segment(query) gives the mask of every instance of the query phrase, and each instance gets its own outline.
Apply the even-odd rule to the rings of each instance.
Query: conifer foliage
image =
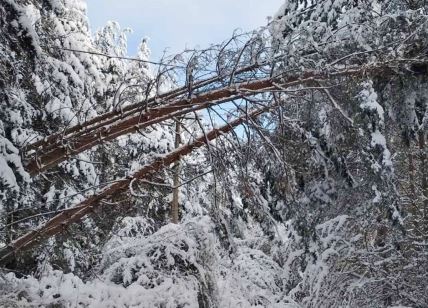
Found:
[[[427,142],[428,104],[428,5],[423,0],[286,0],[267,26],[244,34],[236,33],[224,42],[204,50],[187,50],[178,55],[167,56],[159,63],[150,60],[148,43],[143,39],[136,56],[127,56],[127,30],[112,21],[95,33],[90,33],[84,0],[3,0],[0,5],[0,254],[0,306],[11,307],[428,307],[428,169]]]

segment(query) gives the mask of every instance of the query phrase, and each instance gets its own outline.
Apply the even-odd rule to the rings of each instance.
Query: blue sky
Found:
[[[149,37],[149,47],[152,52],[151,60],[159,59],[166,47],[169,53],[176,53],[186,48],[205,47],[212,43],[218,43],[225,40],[238,28],[247,31],[267,23],[266,17],[274,15],[285,0],[87,0],[89,20],[93,31],[102,26],[109,20],[118,21],[122,28],[129,27],[135,31],[128,38],[128,50],[131,55],[135,54],[136,48],[142,37]]]

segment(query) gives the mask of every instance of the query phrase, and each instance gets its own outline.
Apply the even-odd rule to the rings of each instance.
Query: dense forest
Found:
[[[286,0],[265,26],[248,33],[239,31],[205,49],[188,49],[155,61],[150,58],[150,44],[143,38],[136,55],[127,55],[127,30],[112,21],[94,33],[90,29],[84,0],[0,0],[0,307],[404,307],[428,307],[428,3],[423,0]]]

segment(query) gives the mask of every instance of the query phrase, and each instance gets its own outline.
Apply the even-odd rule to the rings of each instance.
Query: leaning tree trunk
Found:
[[[26,169],[30,175],[34,176],[57,165],[71,156],[82,152],[104,142],[110,141],[125,134],[134,133],[145,127],[159,123],[163,121],[244,97],[277,90],[282,91],[290,87],[314,82],[316,80],[330,80],[335,78],[354,77],[365,75],[396,74],[397,68],[405,68],[408,63],[398,61],[394,62],[381,62],[365,66],[354,66],[330,72],[326,71],[310,70],[300,74],[272,78],[258,79],[234,84],[217,89],[204,92],[191,98],[178,99],[165,105],[147,109],[140,107],[139,111],[125,118],[111,119],[101,125],[97,124],[93,127],[84,123],[65,131],[58,140],[58,134],[46,138],[54,143],[35,143],[40,146],[30,146],[30,157],[25,161]],[[79,131],[79,127],[86,127],[84,135]],[[70,135],[66,136],[66,131],[72,131]]]
[[[274,105],[260,108],[229,123],[220,128],[211,130],[210,132],[199,137],[192,143],[180,147],[166,155],[143,167],[133,174],[124,178],[118,180],[104,188],[101,192],[90,197],[74,207],[66,210],[55,216],[49,220],[42,226],[25,234],[12,242],[7,246],[0,250],[0,265],[8,264],[15,254],[28,249],[55,235],[60,233],[73,223],[78,222],[84,217],[103,205],[103,201],[129,189],[134,181],[147,178],[158,172],[164,168],[176,162],[180,157],[190,154],[193,150],[202,146],[212,140],[230,131],[247,120],[254,118],[265,112]]]

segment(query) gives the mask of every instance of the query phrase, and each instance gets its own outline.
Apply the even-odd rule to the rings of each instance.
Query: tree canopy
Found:
[[[424,307],[428,305],[428,219],[428,148],[426,144],[428,115],[428,5],[422,0],[286,0],[267,25],[248,33],[236,32],[229,38],[206,49],[193,49],[152,61],[147,41],[142,39],[137,56],[127,55],[127,31],[113,21],[91,34],[83,0],[4,0],[0,6],[0,212],[0,306],[11,307],[300,307]]]

